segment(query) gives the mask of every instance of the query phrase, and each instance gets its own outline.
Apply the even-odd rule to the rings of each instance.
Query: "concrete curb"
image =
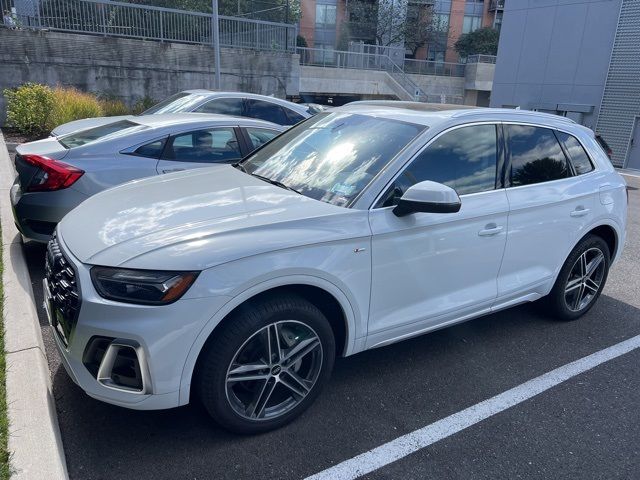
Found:
[[[14,224],[10,203],[9,192],[15,174],[3,137],[0,132],[0,221],[2,226],[4,307],[3,315],[5,338],[7,410],[9,423],[8,446],[13,479],[38,479],[55,480],[68,478],[64,453],[58,423],[49,370],[29,274],[23,252],[21,238]]]

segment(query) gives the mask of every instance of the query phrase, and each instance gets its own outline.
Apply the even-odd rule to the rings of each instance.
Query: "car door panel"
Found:
[[[371,211],[370,222],[373,235],[372,244],[372,292],[368,344],[373,346],[379,339],[375,334],[393,329],[411,331],[418,327],[434,327],[448,316],[489,308],[497,293],[497,277],[506,241],[508,203],[505,191],[499,190],[463,196],[461,211],[453,214],[434,214],[420,213],[402,217],[395,216],[389,207]]]

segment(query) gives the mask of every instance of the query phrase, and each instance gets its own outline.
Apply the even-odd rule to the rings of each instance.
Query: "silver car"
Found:
[[[279,125],[288,126],[295,124],[313,115],[316,111],[302,104],[298,104],[277,98],[262,95],[238,92],[219,92],[199,89],[182,91],[166,99],[142,113],[141,115],[164,114],[193,112],[198,113],[221,114],[253,118],[268,121]],[[111,123],[115,120],[120,120],[137,118],[131,114],[126,116],[87,118],[66,123],[57,127],[51,132],[51,136],[57,137],[76,131]]]
[[[46,242],[63,216],[89,197],[103,190],[135,179],[220,163],[236,162],[283,131],[286,127],[259,120],[221,115],[190,114],[140,116],[117,121],[55,138],[49,138],[17,146],[15,161],[17,176],[10,193],[16,225],[27,239]]]

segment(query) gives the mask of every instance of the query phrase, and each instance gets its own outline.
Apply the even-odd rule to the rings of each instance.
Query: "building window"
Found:
[[[450,15],[446,13],[432,13],[432,19],[433,29],[438,32],[448,32],[449,26],[449,21]]]
[[[336,5],[332,5],[316,4],[316,18],[315,22],[317,27],[335,27],[336,23]]]
[[[462,34],[469,33],[478,29],[482,26],[482,16],[476,16],[464,15],[463,23]]]

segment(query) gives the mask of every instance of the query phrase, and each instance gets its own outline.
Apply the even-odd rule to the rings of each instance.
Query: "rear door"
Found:
[[[506,146],[508,187],[506,191],[510,207],[506,248],[498,280],[498,294],[502,301],[509,301],[510,297],[517,298],[524,293],[538,292],[545,295],[550,282],[554,279],[572,247],[585,232],[586,227],[592,220],[596,192],[587,175],[593,167],[582,163],[582,175],[578,174],[567,158],[570,142],[575,147],[575,137],[543,127],[517,124],[504,124]]]
[[[216,127],[196,130],[173,135],[169,138],[160,159],[157,164],[157,173],[167,173],[194,168],[205,167],[213,164],[232,163],[243,157],[240,141],[240,133],[238,127]]]

